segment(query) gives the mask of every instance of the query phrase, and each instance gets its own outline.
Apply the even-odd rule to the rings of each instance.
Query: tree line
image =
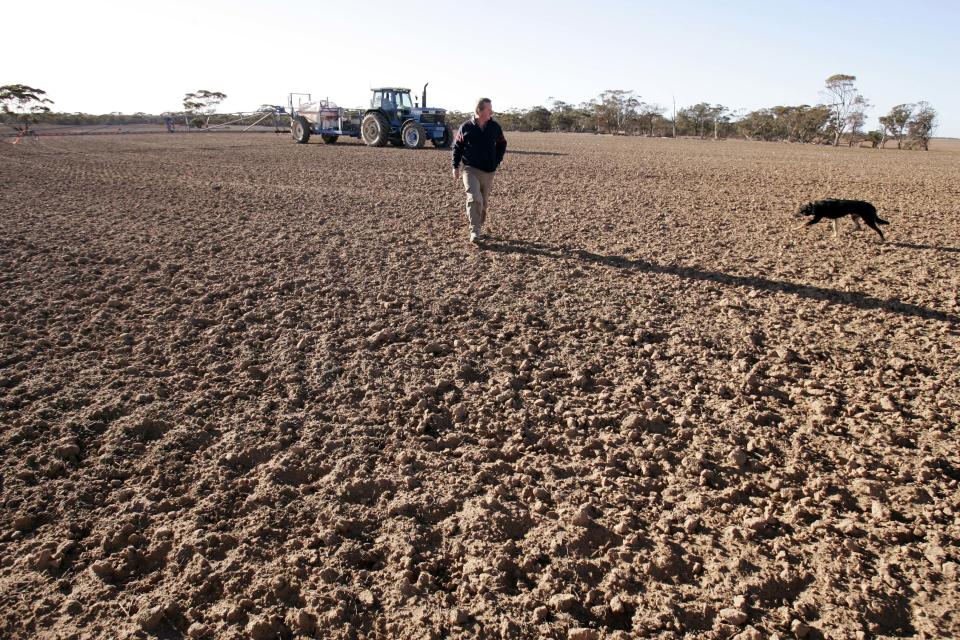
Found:
[[[29,131],[30,124],[43,123],[62,125],[111,125],[162,124],[169,118],[173,118],[187,126],[201,128],[214,124],[221,124],[234,118],[231,114],[215,114],[216,108],[228,96],[221,92],[203,89],[185,94],[183,101],[183,111],[176,113],[150,114],[143,112],[125,114],[118,112],[99,114],[54,112],[48,105],[53,104],[44,90],[21,84],[0,85],[0,113],[5,117],[3,121],[9,126],[22,131]],[[272,110],[273,106],[265,105],[260,109],[268,108]]]
[[[548,104],[497,113],[497,120],[505,129],[520,131],[556,131],[605,133],[662,137],[690,136],[704,138],[741,137],[756,140],[838,145],[868,143],[873,147],[884,147],[888,140],[896,141],[898,149],[909,147],[927,149],[937,125],[937,112],[928,102],[900,103],[879,119],[879,128],[865,132],[866,113],[873,106],[857,91],[855,75],[837,74],[827,79],[821,92],[822,103],[770,107],[750,111],[733,109],[724,105],[701,102],[671,111],[659,104],[645,102],[633,90],[607,90],[594,99],[575,105],[551,97]]]
[[[896,105],[880,118],[878,129],[865,131],[866,113],[873,105],[856,89],[856,76],[836,74],[827,78],[820,93],[823,102],[813,105],[781,105],[749,111],[732,109],[728,106],[703,102],[669,111],[663,105],[645,102],[634,90],[609,89],[593,99],[576,105],[550,97],[548,104],[497,113],[497,119],[504,129],[519,131],[591,132],[658,137],[692,136],[702,138],[742,137],[755,140],[838,145],[868,143],[874,148],[886,146],[887,141],[896,141],[898,148],[920,148],[926,150],[937,125],[937,112],[928,102],[921,101]],[[215,114],[216,108],[227,95],[203,89],[184,95],[182,113],[154,115],[144,113],[103,115],[54,113],[44,91],[24,85],[0,86],[0,113],[13,117],[17,128],[27,130],[31,122],[41,121],[58,124],[158,124],[173,116],[196,128],[226,122],[227,114]],[[454,126],[472,114],[449,110],[448,121]]]

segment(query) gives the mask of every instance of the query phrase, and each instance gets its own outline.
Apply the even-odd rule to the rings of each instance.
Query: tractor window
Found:
[[[411,98],[409,93],[396,93],[398,107],[405,108],[412,108]]]

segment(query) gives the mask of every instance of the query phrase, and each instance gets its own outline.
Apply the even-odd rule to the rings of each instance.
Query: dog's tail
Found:
[[[887,225],[891,224],[889,222],[878,217],[877,216],[876,221],[877,223],[883,225]]]

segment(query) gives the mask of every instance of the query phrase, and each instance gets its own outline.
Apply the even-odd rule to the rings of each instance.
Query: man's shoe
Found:
[[[475,232],[471,231],[470,234],[469,238],[470,242],[475,244],[479,243],[480,239],[480,235]]]

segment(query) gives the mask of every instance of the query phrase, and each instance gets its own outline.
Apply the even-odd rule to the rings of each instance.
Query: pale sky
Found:
[[[268,3],[256,0],[139,2],[52,0],[18,9],[28,21],[5,27],[0,84],[23,83],[46,90],[57,111],[100,113],[181,111],[183,94],[203,88],[228,94],[221,112],[251,111],[263,104],[285,104],[289,91],[309,92],[349,107],[366,106],[371,85],[401,85],[418,91],[429,80],[428,104],[468,112],[479,95],[492,97],[495,110],[546,104],[551,96],[576,104],[609,89],[633,89],[646,101],[669,107],[674,96],[678,108],[703,101],[739,109],[818,103],[825,78],[836,73],[855,74],[859,90],[872,104],[868,129],[895,104],[927,100],[940,114],[936,135],[960,137],[960,2],[812,1],[650,2],[491,1],[475,3],[367,0],[355,2],[321,0]]]

